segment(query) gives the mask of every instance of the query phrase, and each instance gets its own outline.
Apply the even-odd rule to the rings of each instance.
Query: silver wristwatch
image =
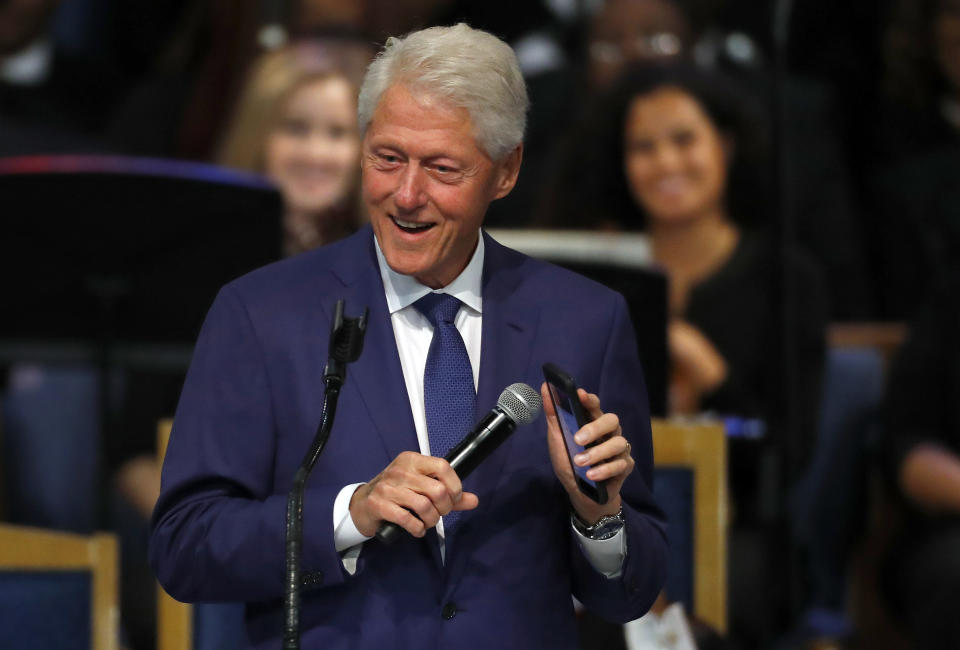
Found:
[[[571,520],[572,524],[577,531],[585,537],[592,540],[606,540],[611,538],[624,527],[624,522],[622,506],[619,511],[614,515],[605,515],[592,525],[588,525],[579,518],[575,511],[571,511]]]

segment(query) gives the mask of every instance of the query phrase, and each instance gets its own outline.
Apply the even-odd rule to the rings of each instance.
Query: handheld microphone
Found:
[[[507,387],[498,398],[496,406],[476,424],[473,429],[444,457],[462,481],[519,426],[530,424],[539,415],[542,405],[540,394],[526,383],[514,383]],[[392,543],[403,529],[395,523],[385,521],[376,533],[376,538],[386,545]]]

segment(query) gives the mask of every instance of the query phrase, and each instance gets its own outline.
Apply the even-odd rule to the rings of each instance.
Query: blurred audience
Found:
[[[692,27],[678,4],[670,0],[608,0],[592,19],[588,35],[588,50],[589,64],[587,76],[589,86],[594,89],[609,88],[618,78],[624,68],[634,64],[677,59],[688,56],[693,42]]]
[[[879,137],[880,153],[887,159],[896,159],[945,147],[960,145],[960,0],[896,0],[893,4],[885,34],[883,51],[885,66],[884,90],[887,98]]]
[[[885,44],[887,65],[885,117],[878,139],[882,165],[873,167],[872,201],[878,224],[872,231],[882,316],[891,319],[911,319],[929,288],[929,280],[949,264],[955,251],[945,246],[960,229],[960,184],[956,180],[960,162],[960,0],[904,0],[894,6]]]
[[[258,0],[205,0],[201,2],[184,3],[179,22],[155,65],[155,70],[131,92],[113,118],[110,131],[113,142],[124,152],[137,155],[172,157],[194,160],[215,159],[232,108],[238,101],[253,62],[265,51],[278,47],[292,39],[329,38],[358,43],[370,48],[387,37],[421,27],[447,4],[448,0],[300,0],[296,2],[262,2]],[[142,129],[144,123],[154,124],[154,129]]]
[[[934,298],[923,308],[892,370],[886,397],[884,447],[891,484],[905,506],[899,536],[888,552],[885,576],[885,591],[893,612],[907,628],[916,648],[925,650],[954,649],[960,647],[960,522],[960,359],[955,339],[960,327],[960,277],[954,272],[947,281],[939,284]]]
[[[531,109],[525,141],[524,163],[517,186],[509,196],[491,205],[485,223],[492,227],[523,227],[533,224],[540,209],[545,187],[553,187],[558,164],[568,138],[580,130],[584,121],[592,117],[589,108],[595,96],[613,81],[624,66],[634,62],[687,57],[691,31],[686,18],[674,0],[610,0],[599,4],[596,13],[585,18],[586,23],[570,48],[570,55],[562,63],[527,75],[528,90],[531,100]]]
[[[116,69],[107,61],[85,59],[68,53],[54,40],[51,30],[51,22],[59,3],[55,0],[8,0],[0,3],[0,156],[7,156],[43,153],[69,153],[107,150],[99,137],[119,91]]]
[[[357,84],[372,56],[372,49],[362,43],[326,40],[312,40],[297,43],[264,55],[255,62],[221,146],[219,162],[227,166],[263,173],[279,187],[284,199],[284,251],[288,256],[338,239],[354,231],[360,222],[358,191],[360,146],[356,112]]]
[[[595,5],[595,12],[587,16],[580,42],[563,66],[527,76],[532,105],[525,151],[525,160],[518,187],[509,197],[491,206],[487,224],[500,227],[521,227],[544,221],[535,216],[554,204],[547,195],[563,183],[556,176],[575,164],[579,153],[570,141],[591,127],[598,114],[593,104],[626,67],[643,63],[662,64],[686,60],[704,69],[721,70],[766,100],[777,89],[781,95],[775,118],[777,154],[768,164],[780,171],[782,200],[778,206],[771,202],[765,218],[771,222],[782,211],[793,225],[791,232],[799,245],[818,262],[831,288],[828,317],[835,320],[869,319],[874,309],[864,238],[850,172],[837,130],[836,99],[829,86],[815,80],[792,77],[775,79],[771,59],[746,32],[713,22],[726,8],[723,2],[682,0],[609,0]],[[773,173],[767,178],[768,184],[775,182]]]
[[[110,139],[119,150],[130,155],[173,158],[206,161],[211,160],[230,110],[235,103],[249,65],[262,49],[256,38],[265,22],[275,18],[269,10],[274,4],[247,0],[205,0],[200,2],[184,3],[180,15],[148,74],[127,94],[111,118],[108,133]],[[276,33],[282,42],[288,32],[286,24],[280,24]]]
[[[707,410],[768,418],[779,405],[777,371],[763,350],[776,349],[776,249],[764,233],[769,215],[764,213],[761,122],[738,90],[720,75],[684,65],[646,67],[631,70],[601,105],[589,131],[584,131],[576,162],[550,191],[554,199],[544,211],[543,222],[556,227],[644,231],[650,235],[656,261],[665,268],[671,280],[670,309],[674,319],[670,329],[670,345],[675,367],[671,393],[671,412],[690,413]],[[790,265],[796,283],[802,356],[810,365],[801,373],[810,413],[814,413],[823,345],[824,289],[814,264],[799,254],[792,254]]]

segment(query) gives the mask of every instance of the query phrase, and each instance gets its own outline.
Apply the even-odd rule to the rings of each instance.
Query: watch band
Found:
[[[589,525],[582,521],[575,511],[571,511],[571,521],[573,526],[580,534],[589,539],[598,541],[609,539],[622,529],[624,525],[623,510],[621,505],[620,510],[614,515],[605,515],[592,525]]]

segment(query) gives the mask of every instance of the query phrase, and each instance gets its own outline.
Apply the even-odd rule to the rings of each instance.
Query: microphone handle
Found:
[[[473,431],[463,438],[445,457],[458,476],[462,481],[516,429],[516,422],[499,408],[494,408],[477,424]],[[384,522],[374,536],[381,542],[388,545],[393,543],[403,529],[393,522]]]

